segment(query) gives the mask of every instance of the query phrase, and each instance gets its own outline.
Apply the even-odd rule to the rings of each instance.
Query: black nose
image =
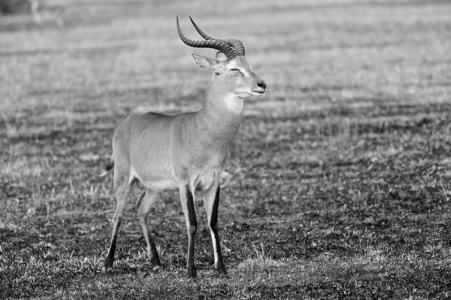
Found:
[[[257,84],[257,86],[262,88],[265,89],[266,89],[266,83],[263,81],[259,81]]]

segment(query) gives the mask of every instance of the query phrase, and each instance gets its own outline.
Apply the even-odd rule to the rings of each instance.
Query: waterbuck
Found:
[[[205,103],[199,111],[174,115],[167,115],[149,112],[133,114],[125,119],[118,127],[113,138],[113,162],[110,166],[110,170],[114,165],[114,187],[117,204],[111,241],[108,253],[105,260],[105,269],[112,268],[117,236],[128,195],[134,184],[138,183],[146,189],[137,202],[139,222],[146,242],[148,255],[153,266],[161,265],[158,253],[151,235],[147,217],[151,208],[157,200],[160,192],[164,190],[179,190],[188,233],[187,273],[189,278],[196,278],[196,269],[194,261],[194,239],[197,228],[197,222],[194,203],[195,196],[203,197],[214,250],[214,268],[220,274],[226,274],[226,269],[222,257],[217,225],[218,221],[218,208],[220,196],[220,175],[225,166],[229,153],[229,149],[239,129],[242,119],[243,99],[250,96],[261,96],[266,90],[266,84],[252,69],[246,59],[244,45],[237,39],[219,39],[210,37],[200,30],[190,17],[192,23],[204,40],[195,41],[187,38],[182,33],[177,16],[176,20],[178,33],[182,41],[190,47],[209,48],[218,50],[215,59],[193,54],[194,61],[200,68],[211,71],[213,74],[205,93]]]

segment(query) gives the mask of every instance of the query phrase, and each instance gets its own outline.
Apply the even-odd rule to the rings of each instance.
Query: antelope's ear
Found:
[[[214,70],[214,67],[217,63],[215,59],[210,58],[202,56],[196,54],[192,54],[194,61],[200,68],[212,71]]]

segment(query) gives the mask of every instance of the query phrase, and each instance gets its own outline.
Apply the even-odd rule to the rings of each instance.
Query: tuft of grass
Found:
[[[251,257],[248,258],[240,263],[236,268],[243,270],[257,272],[261,272],[266,270],[270,270],[274,268],[277,268],[284,265],[283,263],[275,260],[270,257],[265,251],[264,245],[262,241],[261,245],[261,249],[257,248],[257,246],[253,245],[255,254]]]

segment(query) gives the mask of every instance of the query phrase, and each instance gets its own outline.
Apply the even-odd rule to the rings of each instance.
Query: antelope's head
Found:
[[[265,81],[253,72],[252,68],[245,58],[245,50],[241,41],[234,39],[219,39],[210,37],[203,32],[190,17],[192,23],[198,32],[205,40],[197,41],[191,40],[185,37],[182,33],[177,16],[177,27],[179,36],[184,43],[192,47],[205,48],[210,48],[218,50],[215,59],[193,54],[194,61],[199,67],[213,72],[212,84],[222,87],[226,94],[233,94],[241,98],[252,96],[259,96],[264,94],[266,90],[266,85]]]

